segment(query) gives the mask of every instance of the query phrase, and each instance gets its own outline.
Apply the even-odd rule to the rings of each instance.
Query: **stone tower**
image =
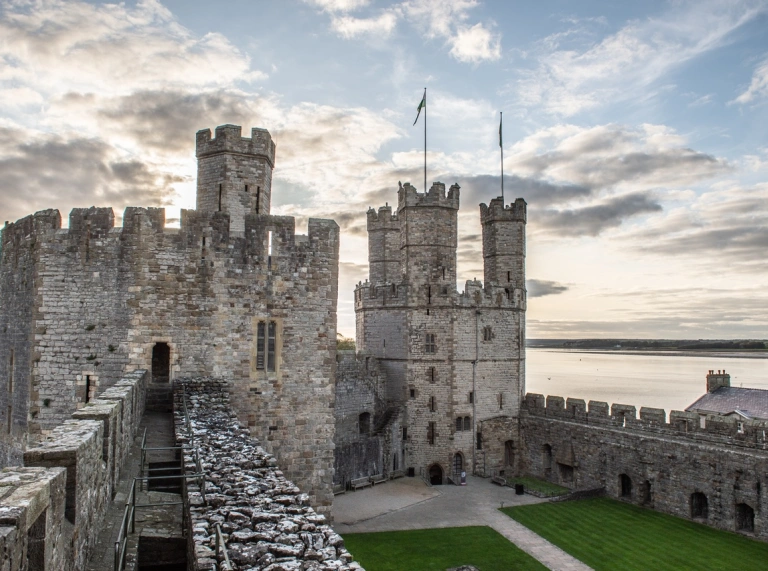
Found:
[[[196,156],[198,160],[197,193],[196,209],[200,212],[222,212],[230,215],[230,231],[241,232],[245,229],[245,217],[250,214],[270,214],[272,172],[275,162],[275,145],[267,129],[253,128],[250,139],[241,137],[241,126],[225,125],[215,128],[215,138],[211,138],[211,129],[199,130],[196,136]]]
[[[519,440],[517,420],[524,387],[525,243],[526,203],[521,199],[505,208],[500,198],[481,206],[486,285],[469,280],[463,293],[456,292],[457,219],[461,188],[435,182],[427,193],[419,193],[408,183],[399,187],[397,212],[393,214],[390,205],[368,211],[370,280],[357,286],[355,293],[357,347],[375,359],[386,380],[381,398],[387,403],[374,420],[374,433],[385,435],[384,472],[394,469],[410,470],[436,481],[459,477],[461,471],[489,474],[513,467]]]

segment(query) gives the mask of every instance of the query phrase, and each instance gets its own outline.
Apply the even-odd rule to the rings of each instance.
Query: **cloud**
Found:
[[[401,19],[407,21],[428,39],[441,39],[450,47],[449,54],[457,60],[466,63],[475,63],[498,60],[501,56],[501,35],[492,31],[491,27],[481,23],[468,24],[469,11],[479,5],[478,0],[407,0],[392,5],[374,15],[366,17],[352,16],[350,12],[367,7],[369,2],[365,0],[304,0],[331,15],[331,29],[346,40],[365,36],[376,39],[390,36]]]
[[[49,95],[75,90],[84,93],[96,91],[102,94],[120,94],[139,89],[155,89],[185,86],[200,88],[211,88],[239,81],[251,81],[265,77],[263,72],[251,70],[249,58],[220,34],[210,33],[198,38],[179,24],[168,10],[155,0],[144,0],[131,7],[125,4],[93,4],[75,1],[51,0],[34,4],[34,9],[26,9],[30,3],[22,2],[5,5],[0,22],[0,59],[6,68],[0,79]]]
[[[729,103],[736,103],[745,104],[750,103],[756,100],[768,97],[768,57],[758,65],[753,74],[751,82],[747,90],[742,93]]]
[[[158,206],[169,204],[175,193],[174,184],[184,182],[184,178],[145,162],[127,157],[101,139],[24,132],[19,129],[0,129],[0,198],[5,219],[15,220],[35,211],[47,208],[59,208],[65,215],[71,208],[95,205],[116,207],[120,216],[122,208],[129,205]]]
[[[394,30],[396,26],[398,18],[396,14],[392,12],[383,12],[379,16],[371,18],[357,18],[350,16],[334,16],[331,21],[332,27],[339,35],[346,39],[350,39],[365,35],[369,35],[381,37],[388,37]]]
[[[505,199],[507,203],[517,197],[523,197],[529,205],[546,205],[565,202],[577,198],[587,198],[592,194],[592,190],[585,186],[569,184],[556,184],[540,179],[504,174]],[[461,182],[462,202],[472,204],[487,203],[493,198],[500,195],[500,180],[498,175],[459,175],[454,177]]]
[[[500,59],[501,55],[501,50],[500,37],[493,34],[480,23],[470,27],[461,27],[457,29],[456,35],[450,38],[449,42],[452,46],[450,54],[458,60],[464,62],[476,63],[483,61],[491,61]]]
[[[540,130],[512,146],[505,161],[506,170],[525,176],[560,181],[593,189],[615,188],[629,190],[663,187],[685,186],[727,173],[733,168],[724,160],[686,147],[685,139],[666,126],[645,124],[636,128],[613,124],[585,128],[569,125],[558,125]]]
[[[561,294],[567,291],[568,287],[557,282],[544,280],[530,279],[526,279],[526,285],[529,298],[544,297],[544,296]]]
[[[562,235],[582,235],[597,236],[606,229],[618,227],[628,218],[642,214],[662,211],[662,206],[651,195],[643,193],[634,193],[625,195],[612,197],[597,204],[578,208],[541,210],[536,213],[536,225]]]
[[[561,46],[560,39],[546,38],[541,41],[534,68],[523,72],[523,78],[514,85],[523,105],[541,107],[547,112],[564,116],[570,116],[585,110],[634,98],[641,94],[647,96],[649,87],[673,70],[703,54],[726,43],[734,31],[766,10],[766,3],[752,1],[712,0],[704,2],[673,3],[667,12],[659,17],[632,21],[617,32],[594,44],[585,31],[582,35],[588,38],[581,44],[574,40],[566,47]]]
[[[735,186],[729,188],[706,192],[683,206],[672,210],[645,229],[629,231],[623,238],[633,244],[642,252],[680,257],[691,257],[711,270],[712,267],[722,268],[729,272],[765,273],[765,254],[768,249],[768,182],[749,187]]]

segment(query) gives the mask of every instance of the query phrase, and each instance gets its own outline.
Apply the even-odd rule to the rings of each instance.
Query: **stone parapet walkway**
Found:
[[[446,485],[429,488],[419,478],[404,478],[336,497],[333,510],[334,527],[340,534],[450,527],[475,526],[489,526],[550,569],[560,571],[587,571],[592,569],[498,510],[502,506],[523,505],[547,501],[528,495],[517,496],[513,488],[502,488],[483,478],[468,476],[468,485],[463,487]]]

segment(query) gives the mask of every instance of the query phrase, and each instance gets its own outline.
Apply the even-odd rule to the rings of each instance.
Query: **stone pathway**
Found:
[[[429,488],[419,478],[404,478],[355,492],[349,492],[335,498],[333,509],[334,522],[333,526],[342,536],[346,533],[363,533],[370,532],[469,526],[489,526],[550,569],[560,571],[588,571],[590,568],[522,525],[497,510],[502,506],[523,505],[547,501],[528,495],[517,496],[512,488],[503,488],[492,483],[486,479],[468,476],[468,485],[463,487],[446,485]]]

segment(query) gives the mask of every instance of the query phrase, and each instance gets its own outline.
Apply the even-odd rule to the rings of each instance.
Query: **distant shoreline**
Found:
[[[659,350],[648,350],[638,349],[634,350],[624,349],[617,349],[613,350],[605,349],[596,349],[534,346],[525,348],[556,352],[571,353],[596,354],[608,354],[634,356],[677,356],[692,357],[715,358],[737,358],[760,359],[768,359],[768,351],[754,351],[756,352],[732,350],[734,351],[723,350],[719,351],[715,350],[671,350],[667,351]]]

